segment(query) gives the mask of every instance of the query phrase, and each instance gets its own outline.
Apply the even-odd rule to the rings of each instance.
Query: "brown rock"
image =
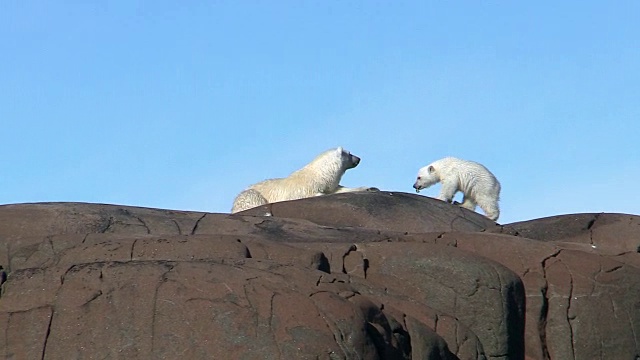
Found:
[[[640,216],[621,214],[594,213],[590,214],[580,214],[562,215],[504,225],[503,229],[499,230],[495,228],[490,230],[497,231],[502,231],[520,236],[543,241],[565,242],[587,244],[595,248],[602,247],[618,253],[627,252],[640,252]]]
[[[489,358],[520,358],[524,352],[524,291],[521,281],[512,271],[497,263],[476,255],[447,246],[412,242],[377,242],[348,246],[336,244],[298,244],[306,249],[317,249],[326,254],[330,261],[332,269],[342,269],[343,273],[352,275],[351,282],[360,293],[383,304],[397,308],[414,317],[424,319],[438,335],[444,338],[452,351],[462,358],[479,356],[475,353],[479,345]],[[462,337],[444,326],[452,317],[469,329]],[[472,339],[471,350],[465,348],[468,339]],[[422,309],[417,311],[411,304],[419,304]],[[447,319],[438,326],[439,318]],[[425,314],[426,307],[432,311]],[[460,349],[465,349],[460,353],[455,352]]]
[[[496,223],[478,213],[466,210],[458,206],[453,206],[442,201],[424,196],[404,193],[380,191],[374,192],[342,193],[299,200],[273,203],[236,213],[240,215],[254,215],[261,216],[268,214],[275,217],[305,219],[324,226],[373,228],[383,231],[410,232],[461,231],[480,231],[496,228]]]
[[[552,221],[545,219],[499,226],[479,214],[429,198],[403,193],[370,192],[335,195],[275,204],[237,214],[214,214],[93,204],[51,203],[0,206],[0,339],[0,353],[6,358],[128,358],[383,359],[508,359],[633,358],[639,355],[640,256],[637,252],[637,216],[589,213]]]
[[[563,242],[542,242],[525,238],[501,235],[451,232],[444,235],[436,241],[453,244],[458,248],[466,250],[501,263],[517,273],[523,280],[527,297],[526,354],[533,359],[593,358],[597,354],[607,359],[620,359],[637,357],[640,329],[640,266],[627,264],[618,256],[587,246],[577,250]]]

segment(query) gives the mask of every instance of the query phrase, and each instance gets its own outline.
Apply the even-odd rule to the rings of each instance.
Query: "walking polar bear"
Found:
[[[335,193],[362,191],[375,191],[379,189],[368,187],[349,188],[338,185],[346,170],[356,167],[361,159],[340,147],[323,152],[307,165],[284,178],[269,179],[252,185],[237,196],[234,201],[231,212],[234,213],[269,203],[298,199]]]
[[[417,192],[441,181],[441,188],[438,199],[451,203],[456,192],[461,191],[464,195],[463,201],[460,206],[473,211],[478,204],[489,219],[496,221],[500,214],[498,203],[501,186],[495,176],[485,167],[478,163],[451,157],[447,157],[436,161],[420,169],[416,181],[413,186]]]

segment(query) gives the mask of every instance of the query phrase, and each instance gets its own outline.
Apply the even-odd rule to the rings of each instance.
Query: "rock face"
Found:
[[[72,358],[169,359],[637,359],[640,355],[640,216],[618,214],[575,214],[499,226],[482,215],[426,197],[403,193],[365,192],[340,194],[266,205],[234,215],[163,210],[99,204],[47,203],[0,206],[0,355],[8,359],[68,359]]]

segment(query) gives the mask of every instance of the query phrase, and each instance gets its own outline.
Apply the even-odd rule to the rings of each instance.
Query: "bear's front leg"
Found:
[[[338,186],[338,187],[334,193],[356,192],[363,191],[381,191],[377,188],[373,187],[365,187],[351,188],[340,186]]]
[[[438,199],[444,201],[448,203],[452,203],[454,196],[458,189],[457,188],[457,184],[455,183],[447,182],[443,182],[442,185],[440,192],[437,198]]]
[[[456,200],[454,203],[454,205],[458,205],[463,208],[469,209],[470,210],[475,211],[476,205],[476,203],[469,197],[465,195],[463,198],[463,202],[462,203],[458,203]]]

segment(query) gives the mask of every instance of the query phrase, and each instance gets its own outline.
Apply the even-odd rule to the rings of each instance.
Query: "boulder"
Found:
[[[479,214],[424,196],[384,191],[341,194],[270,204],[232,215],[99,204],[59,203],[0,205],[0,350],[6,358],[135,358],[360,359],[509,359],[634,358],[640,355],[640,255],[637,250],[639,216],[617,214],[579,214],[500,225]]]

